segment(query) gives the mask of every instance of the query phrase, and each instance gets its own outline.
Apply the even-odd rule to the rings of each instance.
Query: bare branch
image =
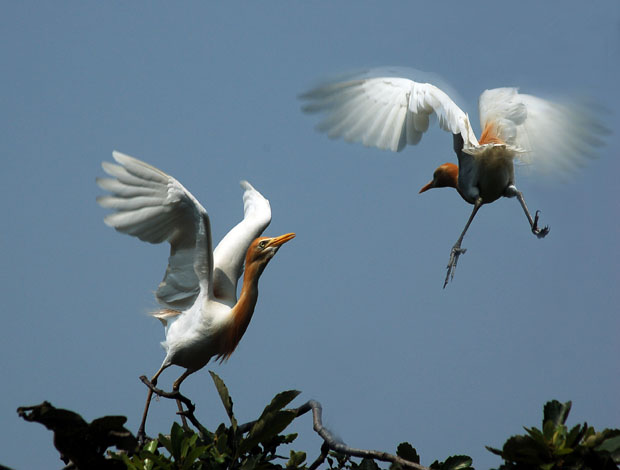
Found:
[[[311,410],[313,413],[313,428],[325,442],[321,448],[321,454],[310,467],[310,469],[315,469],[322,464],[327,456],[327,449],[353,457],[368,458],[385,462],[389,462],[399,464],[406,468],[411,468],[417,470],[429,470],[429,468],[414,462],[409,461],[398,456],[385,452],[352,448],[343,443],[333,436],[322,424],[322,407],[320,403],[314,400],[310,400],[298,408],[289,410],[295,412],[297,418]],[[244,432],[249,431],[256,421],[252,421],[239,426],[239,431]]]
[[[164,398],[175,399],[185,404],[187,410],[177,412],[177,414],[187,417],[192,424],[199,432],[202,438],[204,433],[204,427],[197,419],[194,414],[196,408],[189,398],[181,394],[178,390],[174,390],[171,392],[166,392],[163,390],[156,387],[144,374],[140,379],[145,385],[157,395]]]

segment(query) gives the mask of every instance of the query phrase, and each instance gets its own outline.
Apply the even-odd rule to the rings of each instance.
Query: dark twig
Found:
[[[162,397],[181,401],[186,406],[186,410],[177,412],[180,416],[185,416],[199,432],[201,437],[204,437],[204,428],[194,415],[194,412],[196,408],[190,399],[181,394],[178,390],[174,390],[171,392],[166,392],[163,390],[158,388],[149,381],[147,377],[143,375],[139,378],[143,383],[157,395]]]
[[[308,468],[308,470],[316,470],[325,460],[329,453],[330,448],[328,444],[324,441],[321,447],[321,452],[319,456],[317,458]]]
[[[322,407],[320,403],[314,400],[310,400],[298,408],[289,410],[295,412],[297,418],[311,410],[313,413],[313,428],[319,435],[323,439],[324,443],[321,448],[321,455],[315,461],[310,468],[315,469],[322,463],[327,456],[326,449],[330,450],[353,457],[368,458],[385,462],[390,462],[402,465],[404,467],[419,470],[429,470],[428,468],[414,462],[409,461],[395,455],[384,452],[352,448],[343,443],[333,436],[322,424]],[[239,426],[240,432],[248,432],[257,421],[252,421]]]

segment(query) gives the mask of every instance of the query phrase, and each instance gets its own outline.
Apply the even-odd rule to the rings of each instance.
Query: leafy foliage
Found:
[[[298,435],[284,433],[293,420],[310,409],[309,403],[296,409],[285,409],[300,393],[294,390],[284,391],[275,396],[256,421],[240,425],[235,418],[232,399],[223,381],[211,371],[212,377],[231,425],[220,424],[214,433],[195,422],[196,432],[173,422],[169,435],[160,435],[139,447],[136,438],[123,426],[126,418],[118,416],[102,417],[88,424],[76,413],[55,408],[46,402],[34,407],[21,408],[17,411],[24,419],[41,423],[54,432],[54,443],[68,469],[191,470],[312,470],[321,466],[330,470],[380,470],[377,461],[391,461],[390,470],[404,470],[408,468],[431,470],[473,470],[471,457],[466,456],[452,456],[442,462],[436,461],[428,468],[420,465],[420,458],[415,448],[406,442],[399,444],[395,455],[372,451],[363,451],[330,444],[330,440],[315,427],[324,439],[320,454],[313,462],[308,462],[306,452],[291,450],[284,456],[281,446],[292,444]],[[620,459],[620,430],[605,430],[598,433],[586,424],[568,429],[565,425],[571,406],[570,402],[562,404],[554,400],[545,405],[542,431],[536,428],[526,428],[527,435],[510,437],[501,450],[488,448],[492,452],[502,457],[505,462],[498,470],[617,470]],[[117,451],[109,451],[108,447],[116,447]]]
[[[620,429],[606,429],[601,432],[597,432],[585,423],[581,425],[576,425],[569,430],[565,424],[571,408],[571,402],[561,403],[554,399],[545,405],[542,430],[535,427],[525,428],[527,435],[514,436],[508,439],[501,450],[489,447],[487,449],[503,458],[505,462],[498,470],[616,470],[620,461]]]
[[[277,394],[270,404],[266,406],[260,417],[246,430],[240,429],[233,411],[233,402],[223,381],[215,374],[210,372],[231,423],[229,427],[221,424],[214,433],[202,428],[199,433],[183,429],[178,423],[174,422],[169,436],[160,435],[131,456],[124,454],[115,454],[113,458],[122,460],[129,470],[200,470],[237,469],[242,470],[265,469],[302,468],[307,456],[304,452],[290,451],[289,461],[275,453],[281,444],[290,444],[296,438],[296,434],[280,435],[296,416],[294,412],[282,409],[298,395],[299,391],[287,391]],[[164,452],[160,452],[158,448],[163,448]]]

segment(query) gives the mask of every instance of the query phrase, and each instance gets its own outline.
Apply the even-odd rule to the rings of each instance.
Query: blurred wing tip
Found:
[[[247,191],[248,190],[255,190],[255,189],[248,181],[244,179],[239,182],[241,188]]]
[[[316,89],[314,87],[313,89],[309,89],[309,90],[298,94],[297,97],[298,100],[303,101],[307,100],[312,99],[315,93],[316,93]]]
[[[112,228],[117,229],[113,222],[110,220],[114,214],[109,214],[109,215],[104,217],[103,220],[104,224]]]
[[[124,160],[131,157],[123,153],[116,150],[113,150],[112,155],[115,161],[119,162],[120,163]]]
[[[107,161],[101,161],[101,166],[104,172],[108,174],[113,176],[116,169],[121,168],[121,166],[115,163]]]
[[[316,105],[310,104],[303,104],[300,109],[303,113],[308,114],[315,114],[321,111],[320,107]]]

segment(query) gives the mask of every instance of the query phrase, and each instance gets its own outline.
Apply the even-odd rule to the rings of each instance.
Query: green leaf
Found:
[[[243,462],[240,468],[240,470],[252,470],[256,468],[256,464],[257,464],[260,458],[260,456],[248,456]]]
[[[441,466],[441,470],[461,470],[470,469],[473,461],[469,456],[461,455],[453,456],[447,458],[445,462]]]
[[[542,444],[545,444],[546,442],[545,438],[543,434],[540,430],[535,427],[530,428],[524,427],[524,428],[529,435],[536,441]]]
[[[502,449],[502,456],[506,461],[517,462],[521,462],[536,465],[547,462],[549,453],[548,448],[544,443],[526,436],[513,436],[507,440]]]
[[[182,470],[190,470],[193,465],[198,458],[207,450],[207,446],[199,446],[191,449],[185,458],[183,463]]]
[[[404,443],[399,444],[397,448],[397,456],[414,463],[420,463],[420,458],[415,448],[411,444],[407,442],[402,442]]]
[[[236,433],[238,424],[234,416],[233,409],[233,403],[232,399],[229,394],[228,390],[222,379],[216,374],[212,371],[209,371],[218,392],[221,400],[228,416],[231,422],[232,430]]]
[[[142,455],[147,456],[156,452],[158,444],[158,439],[153,439],[146,444],[143,449]],[[144,460],[144,470],[153,470],[155,461],[151,458],[145,457]]]
[[[171,440],[167,437],[160,433],[158,439],[159,443],[161,443],[168,452],[172,455],[172,447]]]
[[[129,458],[126,454],[121,454],[121,458],[126,466],[127,470],[140,470]],[[0,466],[0,470],[1,469],[5,467]]]
[[[278,393],[272,400],[270,404],[266,406],[261,416],[261,417],[270,412],[280,410],[290,403],[293,399],[297,397],[301,392],[296,390],[290,390]]]
[[[566,440],[566,445],[569,447],[576,447],[581,440],[587,429],[587,425],[582,426],[578,424],[571,429],[567,435]]]
[[[489,446],[485,446],[486,449],[492,453],[501,457],[503,455],[502,451],[496,448],[494,448]]]
[[[573,453],[574,451],[575,450],[569,447],[561,447],[563,448],[558,448],[553,451],[553,454],[557,456],[567,455]]]
[[[360,470],[380,470],[379,467],[375,461],[371,459],[367,458],[363,458],[357,468]]]
[[[562,425],[565,423],[569,413],[572,405],[571,400],[563,404],[556,400],[553,400],[546,403],[544,407],[544,411],[543,424],[548,421],[552,421],[555,426]]]
[[[176,422],[174,422],[171,429],[171,453],[174,459],[177,461],[181,459],[181,451],[184,438],[184,432],[181,426]]]
[[[226,454],[230,449],[228,442],[228,431],[222,423],[218,428],[215,439],[215,446],[219,453]]]
[[[242,441],[239,447],[241,453],[247,452],[258,444],[267,442],[284,430],[296,417],[296,413],[292,411],[272,411],[262,415],[260,419],[256,421],[249,433],[247,438]]]
[[[301,393],[295,390],[289,390],[277,394],[265,408],[259,418],[254,424],[248,434],[248,437],[242,441],[239,447],[239,451],[243,453],[247,452],[256,445],[268,441],[281,432],[295,419],[296,415],[293,411],[279,411]]]
[[[144,450],[148,451],[149,452],[155,452],[158,446],[158,439],[152,439],[144,446]]]
[[[556,432],[556,425],[554,421],[550,420],[546,420],[543,425],[543,436],[546,443],[552,442],[553,440],[554,433]]]
[[[179,459],[182,460],[186,457],[190,447],[190,443],[189,439],[185,438],[181,441],[181,445],[179,455]]]
[[[620,451],[620,433],[614,436],[606,439],[599,445],[594,449],[597,451],[604,451],[608,452],[612,454]]]
[[[301,466],[306,459],[306,453],[302,451],[298,452],[291,450],[290,453],[290,457],[286,465],[286,468],[297,468],[297,467]]]
[[[298,434],[296,433],[292,433],[283,437],[282,442],[284,444],[289,444],[293,442],[298,436]]]

